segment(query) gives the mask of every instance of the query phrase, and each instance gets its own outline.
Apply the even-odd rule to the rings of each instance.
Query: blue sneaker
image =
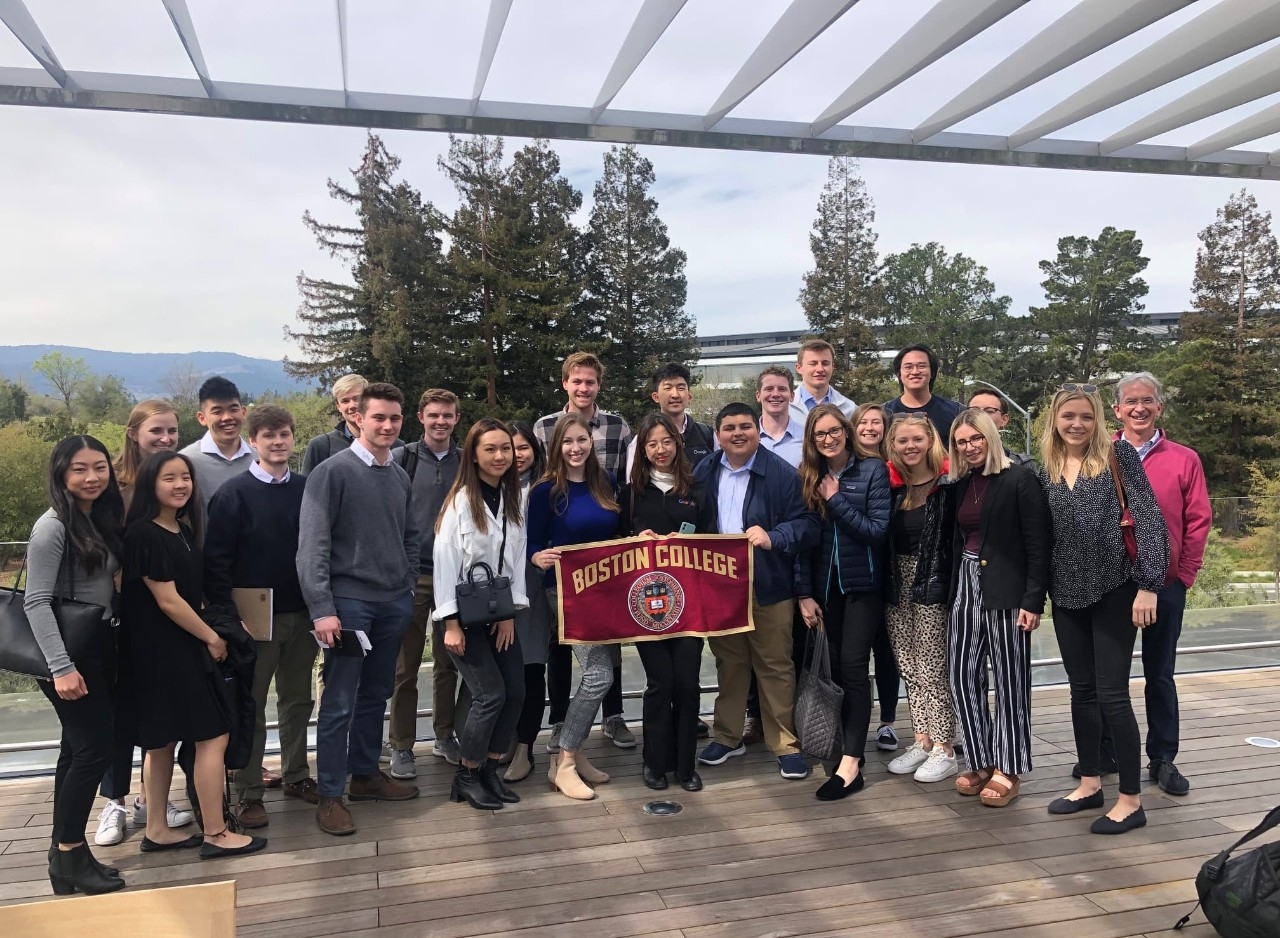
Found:
[[[745,745],[741,744],[733,748],[714,741],[705,747],[699,756],[699,762],[708,765],[720,765],[724,763],[730,758],[744,755],[746,751]]]
[[[782,756],[778,758],[781,777],[794,780],[807,778],[810,774],[810,768],[804,756],[797,753]]]

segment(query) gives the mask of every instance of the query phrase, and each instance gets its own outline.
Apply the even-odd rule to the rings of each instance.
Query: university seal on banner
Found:
[[[666,572],[657,571],[643,574],[633,584],[628,595],[628,608],[634,621],[643,628],[652,632],[662,632],[674,627],[678,622],[685,606],[684,591],[678,580]]]

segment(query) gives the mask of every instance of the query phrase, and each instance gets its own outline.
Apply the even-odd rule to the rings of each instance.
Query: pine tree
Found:
[[[1194,309],[1180,320],[1178,344],[1167,354],[1168,381],[1177,393],[1170,411],[1170,428],[1201,451],[1210,490],[1221,497],[1247,495],[1250,464],[1261,464],[1268,473],[1280,452],[1276,436],[1280,429],[1280,413],[1276,403],[1280,385],[1280,255],[1269,213],[1260,212],[1253,196],[1243,189],[1218,210],[1215,222],[1201,231],[1192,291]]]
[[[1140,299],[1148,293],[1148,286],[1140,276],[1150,262],[1142,253],[1142,243],[1133,230],[1118,230],[1108,225],[1097,238],[1069,237],[1059,238],[1057,258],[1040,262],[1047,305],[1031,310],[1033,323],[1046,338],[1049,361],[1058,363],[1050,383],[1065,381],[1095,382],[1129,364],[1125,357],[1139,337],[1132,324],[1132,316],[1143,309]]]
[[[303,300],[297,314],[303,328],[286,330],[286,335],[300,343],[302,358],[285,362],[287,372],[295,376],[317,377],[326,386],[342,373],[357,372],[369,379],[397,383],[411,400],[426,386],[443,385],[454,369],[455,351],[448,342],[450,319],[444,291],[439,217],[435,209],[405,182],[392,179],[401,162],[371,133],[359,166],[351,172],[356,182],[351,189],[329,179],[329,196],[354,208],[357,219],[353,225],[322,224],[308,210],[302,219],[324,250],[350,262],[351,284],[299,276],[298,283]]]
[[[671,246],[666,224],[658,216],[658,203],[649,192],[656,179],[652,163],[633,146],[613,146],[604,156],[603,174],[595,186],[589,223],[590,251],[587,260],[587,293],[584,311],[590,322],[585,346],[596,345],[606,367],[605,393],[606,406],[633,420],[651,408],[649,379],[659,364],[674,362],[691,364],[696,357],[696,325],[685,308],[687,289],[685,251]]]
[[[878,265],[875,233],[871,227],[875,219],[874,205],[858,172],[857,160],[839,155],[829,161],[827,179],[819,199],[817,214],[809,238],[815,267],[804,275],[799,300],[811,329],[833,344],[836,359],[834,385],[859,400],[864,390],[878,386],[884,374],[876,359],[877,342],[873,327],[878,307],[877,290]]]

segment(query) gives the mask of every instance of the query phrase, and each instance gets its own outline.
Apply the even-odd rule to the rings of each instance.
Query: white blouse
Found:
[[[470,511],[466,491],[459,492],[444,510],[439,531],[434,541],[433,560],[434,564],[433,587],[435,602],[434,619],[440,621],[457,615],[456,586],[464,580],[472,563],[486,562],[496,578],[499,574],[499,557],[503,536],[502,518],[504,507],[500,502],[496,517],[485,505],[487,531],[480,532]],[[528,608],[528,600],[524,572],[527,535],[522,513],[521,524],[507,522],[505,547],[501,564],[501,575],[510,578],[512,598],[516,609]]]

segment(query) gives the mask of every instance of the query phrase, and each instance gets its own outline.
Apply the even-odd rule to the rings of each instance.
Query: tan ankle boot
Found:
[[[595,793],[579,776],[576,768],[574,759],[565,757],[564,753],[557,753],[549,771],[549,781],[553,790],[558,790],[570,798],[577,800],[591,800],[596,797]]]
[[[505,782],[518,782],[529,776],[533,769],[533,763],[530,744],[518,744],[503,777]]]
[[[580,751],[575,754],[575,765],[577,773],[585,782],[594,785],[607,783],[611,776],[591,765],[584,753]]]

